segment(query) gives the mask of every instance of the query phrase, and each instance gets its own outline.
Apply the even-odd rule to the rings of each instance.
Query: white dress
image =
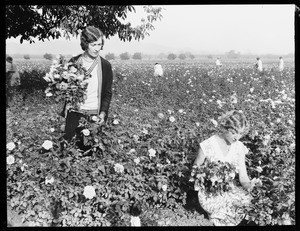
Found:
[[[246,205],[250,203],[252,198],[250,194],[249,194],[240,187],[233,184],[230,191],[226,191],[219,195],[212,195],[209,193],[202,190],[198,190],[198,197],[201,207],[209,213],[210,219],[216,226],[236,226],[241,222],[245,215],[241,207],[242,205]],[[217,136],[215,135],[200,143],[201,148],[203,151],[204,155],[212,161],[217,161],[228,162],[234,165],[238,170],[240,158],[248,153],[248,150],[241,141],[237,141],[231,144],[228,154],[224,156],[221,150],[217,141]]]

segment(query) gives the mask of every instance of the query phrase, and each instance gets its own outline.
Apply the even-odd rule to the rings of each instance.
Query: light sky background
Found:
[[[283,4],[277,5],[263,4],[261,5],[163,5],[164,10],[162,12],[163,18],[159,21],[154,22],[155,31],[150,31],[150,35],[139,41],[123,42],[116,36],[106,39],[103,54],[110,52],[117,54],[128,52],[132,54],[135,52],[141,52],[147,54],[158,54],[161,52],[168,53],[191,52],[195,54],[222,54],[231,50],[234,50],[243,54],[271,54],[282,55],[293,53],[295,48],[294,32],[294,19],[295,5],[291,4]],[[6,52],[9,54],[43,54],[47,53],[58,54],[70,54],[74,55],[82,52],[79,39],[73,38],[71,41],[64,38],[42,42],[38,41],[34,44],[30,44],[26,41],[20,44],[19,39],[6,39]],[[135,6],[136,13],[129,13],[126,21],[128,21],[135,25],[139,24],[141,18],[145,16],[142,6]]]

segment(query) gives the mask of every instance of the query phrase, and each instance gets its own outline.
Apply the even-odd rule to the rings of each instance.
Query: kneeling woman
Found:
[[[77,111],[68,108],[68,104],[66,102],[61,114],[64,118],[66,115],[65,135],[63,136],[65,140],[70,141],[78,131],[77,128],[78,127],[80,118],[88,116],[98,115],[100,119],[100,123],[103,123],[107,120],[109,108],[112,96],[112,89],[113,75],[111,65],[110,63],[99,55],[100,51],[103,47],[104,41],[104,35],[101,30],[92,26],[89,26],[82,31],[81,38],[81,47],[84,52],[77,56],[71,58],[71,62],[79,63],[90,72],[91,76],[88,80],[86,99],[82,105],[81,103],[79,110]]]
[[[223,193],[220,195],[212,196],[208,193],[202,190],[198,190],[198,196],[201,207],[207,212],[211,221],[217,226],[234,226],[239,224],[244,217],[243,211],[240,206],[249,204],[251,200],[251,196],[247,191],[251,190],[251,183],[246,171],[245,156],[248,152],[248,150],[245,145],[241,142],[239,140],[246,131],[248,127],[248,123],[243,113],[233,110],[222,116],[219,122],[221,128],[219,133],[201,142],[198,154],[194,164],[199,166],[203,164],[205,159],[207,158],[212,161],[217,161],[228,162],[234,165],[238,171],[240,183],[242,187],[236,185],[232,185],[232,189]]]

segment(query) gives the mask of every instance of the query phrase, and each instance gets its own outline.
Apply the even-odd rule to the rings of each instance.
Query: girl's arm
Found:
[[[205,156],[201,147],[199,147],[198,153],[196,158],[194,162],[194,166],[195,165],[199,166],[202,165],[205,159]]]
[[[239,167],[239,180],[242,186],[245,190],[249,190],[251,187],[251,183],[247,173],[245,161],[245,154],[243,153],[240,160]]]

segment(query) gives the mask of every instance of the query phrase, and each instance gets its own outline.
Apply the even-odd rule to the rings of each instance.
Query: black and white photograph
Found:
[[[6,218],[0,226],[7,227],[130,227],[241,226],[277,226],[296,227],[295,193],[296,189],[295,68],[295,52],[300,8],[294,4],[261,4],[109,5],[15,5],[5,4],[6,98]]]

